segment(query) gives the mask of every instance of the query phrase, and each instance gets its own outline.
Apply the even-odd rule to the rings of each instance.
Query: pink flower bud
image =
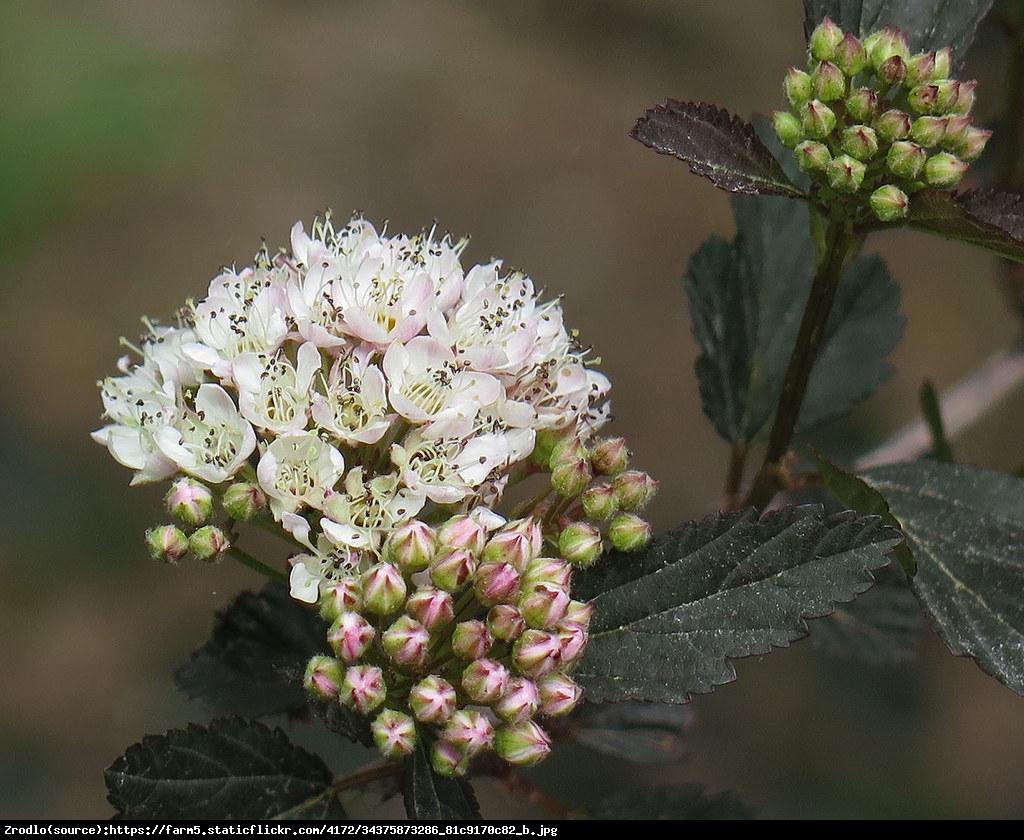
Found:
[[[410,596],[406,604],[406,613],[422,624],[429,632],[450,624],[454,619],[454,606],[452,597],[449,593],[439,589],[427,587],[418,590]]]
[[[973,161],[982,153],[989,139],[992,135],[992,131],[968,127],[958,139],[951,150],[963,160],[968,161]]]
[[[642,509],[653,499],[658,487],[658,482],[644,472],[636,470],[629,470],[615,477],[613,484],[619,507],[626,511],[636,511]],[[873,136],[873,132],[865,127],[858,127],[863,128]]]
[[[494,726],[485,714],[477,710],[466,709],[455,712],[447,723],[442,733],[442,739],[456,745],[466,757],[471,757],[490,747],[494,734]]]
[[[560,496],[570,498],[580,494],[586,487],[593,477],[589,461],[585,456],[578,458],[561,460],[553,469],[551,475],[551,485]]]
[[[532,678],[543,677],[558,668],[561,663],[561,652],[562,646],[557,635],[540,629],[530,628],[523,631],[513,646],[512,655],[512,662],[521,673]]]
[[[878,72],[879,76],[891,85],[900,85],[905,81],[907,74],[907,65],[903,58],[897,55],[894,55],[884,61],[878,68]]]
[[[453,630],[452,637],[452,647],[454,654],[462,659],[471,660],[486,656],[494,642],[494,638],[483,621],[474,619],[458,623]]]
[[[266,495],[260,487],[256,484],[245,482],[238,482],[229,486],[225,491],[222,498],[222,506],[229,517],[239,521],[251,521],[267,508],[268,502]]]
[[[522,570],[539,549],[541,540],[534,540],[532,534],[523,532],[523,530],[503,530],[492,536],[484,548],[481,557],[484,562],[503,562],[509,564],[518,571]],[[539,525],[536,529],[539,536]]]
[[[469,759],[458,745],[440,738],[431,745],[431,766],[439,775],[450,777],[464,775],[468,769]]]
[[[371,725],[371,734],[378,749],[386,758],[398,760],[412,754],[416,744],[417,736],[415,722],[410,716],[400,711],[392,709],[384,709],[374,720]]]
[[[494,736],[494,750],[509,763],[524,766],[533,765],[544,759],[551,751],[549,738],[544,730],[530,719],[517,725],[499,727]]]
[[[430,635],[424,626],[408,615],[402,615],[382,634],[381,644],[387,654],[396,665],[412,669],[421,668],[427,661],[429,649]]]
[[[973,107],[975,99],[975,89],[977,85],[977,80],[971,80],[969,81],[962,81],[957,83],[956,97],[955,102],[950,104],[949,110],[955,113],[965,115],[969,113]]]
[[[230,547],[230,542],[223,530],[215,526],[206,525],[193,532],[189,539],[189,548],[199,560],[208,561],[218,561]]]
[[[181,529],[173,525],[164,525],[146,531],[145,537],[147,546],[151,555],[154,559],[173,564],[178,562],[189,550],[189,539]]]
[[[407,586],[400,570],[394,564],[383,562],[376,564],[361,575],[360,580],[363,608],[372,613],[383,616],[395,613],[404,605],[407,592]]]
[[[486,619],[487,629],[494,638],[504,641],[514,641],[525,629],[525,621],[520,610],[515,606],[508,604],[498,604],[490,609]]]
[[[946,110],[939,105],[939,87],[933,83],[919,85],[908,93],[907,100],[912,110],[920,114],[938,114]]]
[[[444,550],[435,558],[429,569],[429,577],[434,586],[445,591],[454,592],[462,587],[470,578],[477,568],[477,562],[474,556],[469,550],[462,548],[456,548],[449,550]]]
[[[580,625],[585,629],[588,627],[594,611],[594,606],[592,602],[584,602],[572,600],[567,607],[566,614],[564,618],[564,622],[572,622]]]
[[[468,515],[462,514],[451,517],[437,530],[437,542],[440,550],[464,549],[474,557],[478,557],[485,544],[487,535],[485,530],[475,519]]]
[[[322,593],[318,603],[320,615],[328,622],[333,623],[344,613],[352,611],[358,611],[361,607],[361,586],[355,578],[344,578],[336,582],[322,585]]]
[[[620,513],[612,520],[609,526],[608,537],[613,547],[620,551],[627,552],[640,549],[648,543],[651,537],[651,524],[634,514]]]
[[[527,591],[540,582],[550,583],[568,588],[571,577],[571,566],[562,559],[546,558],[538,558],[529,564],[521,580],[521,591]]]
[[[495,660],[486,658],[472,661],[464,669],[461,681],[462,688],[473,703],[488,704],[497,700],[506,690],[510,677],[509,671],[506,667]]]
[[[504,695],[491,707],[495,714],[504,721],[513,725],[530,719],[537,713],[540,703],[540,696],[536,684],[532,681],[523,677],[512,677],[509,682]]]
[[[410,520],[390,534],[384,545],[384,557],[405,572],[410,573],[426,569],[433,558],[437,547],[437,535],[431,527],[417,520]]]
[[[563,620],[556,628],[556,634],[561,646],[560,659],[562,666],[567,666],[579,659],[585,649],[588,638],[587,630],[585,625],[574,621]]]
[[[328,656],[318,655],[311,658],[307,666],[303,682],[305,690],[324,699],[333,699],[338,697],[340,686],[344,678],[344,666],[337,660]]]
[[[562,716],[572,711],[582,698],[583,693],[581,687],[565,674],[561,673],[554,673],[538,681],[537,685],[540,698],[539,714],[549,717]]]
[[[348,663],[354,663],[361,659],[368,649],[376,634],[374,627],[358,612],[351,611],[341,613],[329,629],[327,636],[328,643],[339,658]]]
[[[473,577],[473,589],[478,601],[485,606],[492,606],[515,599],[519,593],[520,573],[511,565],[505,562],[492,561],[480,563]]]
[[[450,718],[456,706],[457,700],[456,690],[449,682],[438,676],[431,674],[416,684],[410,691],[408,703],[417,720],[427,724],[443,724]]]
[[[338,697],[343,704],[363,714],[368,714],[380,706],[387,697],[387,689],[382,671],[379,667],[367,665],[352,665],[346,669],[343,680],[340,686]]]
[[[210,518],[213,508],[213,494],[207,487],[199,482],[189,478],[180,478],[173,482],[165,497],[166,508],[177,519],[187,525],[194,526],[204,525]]]
[[[564,616],[570,601],[569,593],[567,588],[550,583],[536,583],[530,590],[524,592],[518,604],[528,627],[539,629],[549,629],[554,627]]]

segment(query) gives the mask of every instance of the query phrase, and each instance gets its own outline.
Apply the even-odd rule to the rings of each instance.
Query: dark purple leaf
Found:
[[[803,197],[803,193],[792,183],[768,148],[758,137],[752,124],[710,103],[669,100],[665,104],[649,109],[632,130],[631,136],[658,153],[672,155],[686,161],[693,173],[709,179],[719,188],[734,193]]]
[[[988,189],[970,191],[960,194],[934,189],[925,189],[911,196],[910,209],[906,222],[909,227],[983,248],[1011,260],[1024,261],[1024,198],[1018,195],[1003,193]]]

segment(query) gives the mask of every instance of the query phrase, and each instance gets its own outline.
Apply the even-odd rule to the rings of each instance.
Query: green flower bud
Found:
[[[807,137],[820,140],[827,138],[836,127],[837,119],[833,111],[820,100],[814,99],[804,105],[802,109],[802,126]]]
[[[524,592],[518,604],[528,627],[536,629],[552,629],[564,616],[570,601],[568,588],[551,583],[538,583]]]
[[[829,17],[825,17],[822,21],[813,31],[809,40],[808,47],[810,55],[818,61],[831,60],[844,37],[844,32]]]
[[[587,488],[581,496],[581,501],[585,515],[594,520],[607,520],[619,509],[614,486],[610,484],[595,484]]]
[[[825,174],[831,187],[838,192],[853,194],[858,191],[863,180],[866,170],[865,164],[846,154],[834,158],[826,168]]]
[[[924,171],[925,180],[931,186],[939,188],[948,188],[956,185],[961,179],[969,166],[951,153],[940,152],[929,157],[925,164]]]
[[[651,537],[651,528],[650,524],[635,514],[627,513],[620,513],[610,523],[608,535],[610,542],[615,549],[625,552],[633,551],[641,548],[648,543]]]
[[[947,121],[945,117],[929,116],[920,116],[912,122],[910,135],[913,140],[925,148],[932,148],[940,144],[945,136]]]
[[[409,706],[418,720],[424,723],[437,725],[444,724],[451,716],[457,706],[457,694],[455,688],[447,681],[437,675],[431,674],[413,686],[410,691],[408,700]]]
[[[907,62],[907,84],[915,86],[933,80],[936,66],[936,51],[914,55]]]
[[[908,113],[895,109],[890,109],[878,116],[873,123],[878,138],[887,143],[905,139],[909,135],[911,128],[911,123]]]
[[[898,30],[888,27],[884,28],[867,36],[863,43],[871,64],[881,75],[883,65],[894,58],[899,59],[903,69],[903,78],[906,77],[906,62],[910,57],[909,48],[905,36]]]
[[[259,485],[247,482],[238,482],[229,486],[225,491],[222,498],[222,505],[228,516],[239,521],[250,521],[256,518],[268,505],[267,497]]]
[[[815,97],[823,102],[831,102],[841,99],[846,93],[846,78],[838,66],[830,61],[821,62],[811,73],[812,86]]]
[[[783,85],[785,96],[793,107],[798,108],[813,97],[811,77],[807,72],[790,66],[786,73]]]
[[[907,99],[910,108],[918,114],[940,114],[946,110],[939,105],[939,89],[937,84],[929,83],[914,87],[909,93]]]
[[[512,764],[524,766],[534,765],[545,758],[551,751],[549,738],[543,729],[530,719],[515,726],[503,726],[496,731],[494,737],[494,749],[504,759]]]
[[[165,497],[165,504],[168,511],[177,519],[187,525],[194,526],[200,526],[208,522],[213,510],[213,494],[205,485],[190,478],[180,478],[173,482]]]
[[[868,60],[867,52],[861,41],[851,33],[846,33],[836,49],[832,60],[847,77],[851,77],[861,72],[867,64]]]
[[[874,157],[878,150],[878,143],[876,133],[871,127],[864,125],[853,125],[844,130],[841,139],[842,150],[847,154],[863,162],[868,162]]]
[[[468,581],[475,571],[477,566],[477,560],[467,549],[453,549],[441,553],[433,561],[429,570],[429,577],[434,586],[447,592],[454,592],[460,588]]]
[[[358,611],[361,607],[361,588],[357,580],[350,578],[344,578],[333,583],[322,585],[323,593],[320,598],[318,605],[320,614],[328,623],[334,623],[343,613]]]
[[[392,709],[384,709],[374,720],[371,725],[371,733],[378,750],[387,758],[394,760],[399,760],[411,755],[416,745],[417,737],[415,721],[408,715],[400,711]]]
[[[173,525],[164,525],[146,531],[145,536],[147,547],[153,559],[160,560],[172,564],[176,563],[189,551],[189,539],[181,529]]]
[[[900,178],[908,180],[916,180],[923,169],[927,155],[924,149],[919,145],[911,141],[897,141],[891,146],[886,158],[886,165],[890,172]]]
[[[417,520],[410,520],[390,534],[384,544],[383,555],[386,560],[395,564],[406,573],[421,571],[428,567],[434,556],[437,546],[437,535],[431,527]]]
[[[431,766],[435,772],[442,776],[448,777],[463,776],[468,771],[469,757],[455,744],[443,739],[439,739],[432,744],[430,754]]]
[[[973,161],[981,154],[992,134],[990,130],[984,130],[969,126],[961,135],[951,149],[957,156],[966,161]]]
[[[773,111],[771,115],[775,131],[780,140],[786,147],[793,148],[804,139],[802,123],[795,115],[787,111]]]
[[[660,484],[645,472],[638,470],[630,470],[615,477],[613,484],[620,509],[627,511],[639,511],[651,502]]]
[[[591,565],[600,557],[603,548],[601,535],[597,528],[585,522],[571,522],[560,532],[558,540],[559,553],[570,563],[579,567],[585,567]]]
[[[867,124],[873,120],[877,112],[877,93],[871,88],[859,88],[848,95],[845,101],[848,116],[858,123]]]
[[[381,562],[374,565],[360,576],[363,608],[367,611],[382,616],[395,613],[404,605],[407,593],[407,585],[398,567],[390,563]]]
[[[345,666],[340,662],[332,657],[321,655],[316,655],[311,658],[307,666],[303,682],[305,690],[324,699],[333,699],[338,697],[340,686],[344,678]]]
[[[909,200],[906,194],[895,185],[885,185],[872,192],[870,199],[870,204],[873,212],[880,221],[887,222],[894,221],[906,216],[908,212]]]
[[[455,627],[452,634],[452,648],[455,655],[462,659],[471,660],[481,658],[487,654],[494,642],[494,638],[483,621],[473,619],[458,623]]]
[[[215,561],[220,559],[230,546],[230,542],[223,530],[215,526],[207,525],[196,530],[189,538],[189,548],[199,560],[208,561]]]
[[[941,79],[949,77],[952,66],[952,55],[951,48],[947,46],[935,52],[934,66],[932,76],[933,79]]]
[[[624,437],[599,439],[592,447],[590,451],[590,460],[596,474],[613,476],[627,468],[631,454]]]
[[[832,158],[827,146],[817,141],[804,141],[793,150],[798,164],[802,170],[809,173],[824,172]]]

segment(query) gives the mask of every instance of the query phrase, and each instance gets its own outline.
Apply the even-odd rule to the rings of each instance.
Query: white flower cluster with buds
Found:
[[[121,374],[99,383],[108,424],[92,435],[134,473],[133,484],[173,479],[166,504],[180,524],[157,527],[146,535],[153,556],[175,562],[189,552],[213,560],[230,551],[234,521],[259,518],[276,523],[296,545],[289,576],[293,598],[320,606],[336,656],[311,661],[306,687],[373,717],[373,732],[384,755],[407,755],[419,732],[428,731],[438,771],[459,774],[475,751],[492,747],[509,760],[530,763],[546,755],[548,738],[532,716],[564,714],[579,701],[579,689],[566,674],[585,647],[589,607],[569,598],[570,567],[594,562],[606,544],[628,551],[648,542],[651,527],[637,515],[657,486],[645,473],[627,469],[625,441],[594,436],[608,419],[608,379],[587,365],[586,354],[565,328],[558,301],[539,301],[531,279],[519,272],[502,274],[499,260],[464,270],[459,259],[465,243],[432,235],[386,237],[360,217],[335,231],[328,215],[307,234],[299,222],[292,228],[290,252],[260,252],[250,268],[226,270],[211,282],[206,298],[185,305],[176,326],[151,326],[132,359],[119,361]],[[494,511],[507,487],[537,472],[550,474],[543,493],[518,508],[511,523]],[[209,523],[217,499],[228,519],[225,529]]]

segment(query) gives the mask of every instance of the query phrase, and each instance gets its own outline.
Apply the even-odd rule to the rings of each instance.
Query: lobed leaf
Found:
[[[120,817],[130,819],[215,819],[219,820],[320,819],[345,819],[346,815],[331,786],[333,776],[320,759],[291,743],[280,728],[271,729],[256,721],[234,718],[214,720],[208,727],[191,724],[184,730],[173,730],[161,736],[150,735],[134,745],[105,772],[109,801]]]
[[[707,178],[720,189],[738,193],[803,197],[802,191],[794,185],[766,145],[762,142],[751,124],[710,103],[671,100],[647,110],[631,131],[631,136],[658,153],[671,155],[687,162],[694,174]]]
[[[981,21],[992,6],[991,0],[864,0],[804,0],[805,17],[804,21],[805,37],[809,38],[810,33],[826,15],[845,31],[864,36],[887,25],[903,31],[913,52],[936,50],[948,45],[953,49],[954,62],[960,66]]]
[[[689,298],[694,335],[703,350],[695,365],[704,412],[722,437],[731,444],[745,446],[764,435],[773,416],[816,266],[807,207],[776,197],[737,197],[732,201],[739,234],[731,244],[713,236],[691,258],[683,283]],[[828,324],[821,354],[812,374],[798,426],[803,429],[871,394],[893,371],[884,359],[901,337],[904,323],[899,313],[900,290],[877,257],[855,259],[846,267]]]
[[[1024,552],[1024,481],[1010,476],[962,464],[923,461],[882,466],[863,473],[864,480],[884,496],[907,537],[919,567],[910,584],[923,609],[950,650],[957,655],[972,657],[983,670],[1019,694],[1024,694]]]
[[[765,653],[807,635],[805,619],[822,616],[866,590],[873,581],[870,572],[889,563],[888,553],[901,539],[877,517],[857,518],[851,513],[826,518],[818,506],[775,510],[758,519],[752,510],[713,515],[670,532],[643,551],[630,554],[611,552],[604,562],[578,575],[574,587],[577,597],[593,601],[595,608],[587,650],[575,674],[593,701],[640,700],[685,703],[693,693],[704,693],[736,677],[731,658]]]
[[[286,587],[276,583],[268,583],[259,594],[244,592],[217,616],[212,636],[175,674],[175,683],[191,698],[201,700],[219,714],[260,715],[290,712],[306,709],[307,699],[301,683],[307,662],[314,654],[331,652],[326,646],[326,625],[315,611],[291,598]]]
[[[988,189],[968,191],[960,194],[936,189],[923,189],[911,196],[908,217],[903,221],[908,227],[974,246],[1014,261],[1024,261],[1024,198],[1015,194],[1002,193]]]
[[[403,763],[402,791],[407,814],[411,820],[480,820],[479,806],[472,788],[465,779],[441,776],[434,771],[431,765],[428,747],[421,736],[413,753]]]

